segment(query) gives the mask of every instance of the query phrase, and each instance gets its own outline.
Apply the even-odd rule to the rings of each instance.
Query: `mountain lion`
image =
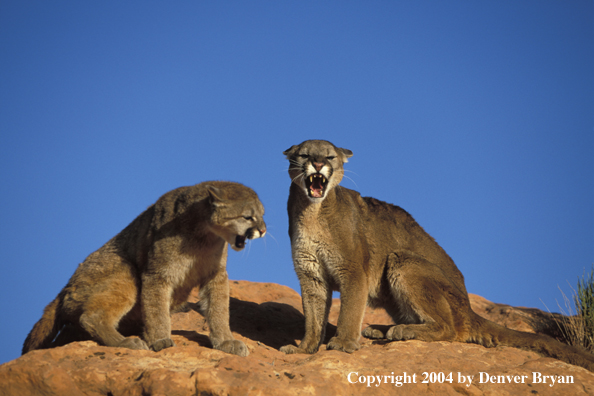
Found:
[[[511,330],[484,319],[472,311],[462,275],[450,257],[415,221],[408,213],[399,207],[368,197],[361,197],[358,192],[339,186],[344,174],[343,164],[352,156],[352,152],[321,140],[310,140],[294,146],[284,152],[290,163],[289,174],[292,181],[288,203],[289,228],[294,266],[300,281],[305,319],[305,334],[299,346],[287,345],[280,349],[286,353],[315,353],[323,341],[333,290],[341,291],[341,303],[336,335],[327,343],[327,349],[353,352],[360,348],[359,340],[365,305],[385,308],[396,324],[392,326],[370,326],[363,331],[364,336],[375,339],[474,342],[488,347],[503,345],[527,349],[593,370],[594,359],[592,355],[545,336]]]
[[[247,239],[263,237],[267,230],[263,220],[264,208],[255,192],[250,188],[234,182],[213,181],[176,189],[166,193],[122,231],[81,263],[66,286],[45,309],[42,317],[34,326],[24,343],[23,354],[31,350],[61,345],[59,338],[77,336],[81,339],[93,339],[106,346],[159,350],[172,346],[170,313],[185,303],[193,287],[199,286],[200,304],[210,328],[210,339],[215,349],[243,356],[248,355],[248,349],[242,341],[233,338],[229,325],[229,286],[226,268],[227,242],[236,251],[243,249]],[[120,334],[141,335],[141,339]]]

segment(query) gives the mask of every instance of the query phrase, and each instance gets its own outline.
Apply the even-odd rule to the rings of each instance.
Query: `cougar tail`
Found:
[[[594,373],[594,355],[583,350],[563,343],[551,337],[543,335],[512,330],[485,319],[473,312],[475,316],[474,322],[476,325],[474,335],[471,340],[484,346],[489,347],[500,345],[508,346],[535,352],[543,356],[557,359],[573,365],[582,367]]]
[[[61,292],[52,302],[47,305],[40,320],[35,324],[25,340],[22,351],[22,355],[32,350],[48,348],[58,333],[61,327],[61,323],[58,319],[58,309],[61,304]]]

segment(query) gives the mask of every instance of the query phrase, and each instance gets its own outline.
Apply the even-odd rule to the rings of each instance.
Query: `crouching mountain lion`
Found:
[[[358,192],[339,186],[344,173],[343,164],[353,155],[350,150],[339,148],[327,141],[311,140],[294,146],[284,152],[290,163],[289,174],[292,181],[288,203],[289,228],[294,266],[300,281],[305,319],[305,334],[299,346],[287,345],[280,349],[286,353],[316,353],[323,339],[333,290],[341,291],[341,302],[336,335],[327,343],[327,349],[353,352],[360,348],[359,340],[365,305],[385,308],[397,325],[391,326],[370,326],[363,331],[364,336],[375,339],[474,342],[488,347],[503,345],[526,349],[594,370],[594,356],[546,336],[509,330],[483,318],[472,311],[462,275],[450,257],[415,221],[408,213],[399,207],[368,197],[361,197]]]
[[[45,309],[42,317],[34,326],[24,343],[23,352],[60,345],[73,339],[93,339],[106,346],[159,350],[174,346],[171,336],[170,312],[185,303],[193,287],[199,286],[201,308],[210,328],[210,339],[215,349],[243,356],[248,356],[248,349],[242,341],[233,338],[229,325],[229,287],[226,266],[228,242],[235,251],[243,250],[247,239],[263,237],[267,230],[263,220],[264,208],[255,192],[250,188],[234,182],[213,181],[176,189],[166,193],[122,231],[81,263],[66,286]],[[140,335],[142,339],[121,334]]]

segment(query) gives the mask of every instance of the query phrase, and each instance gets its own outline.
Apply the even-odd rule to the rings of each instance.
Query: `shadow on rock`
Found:
[[[240,334],[245,337],[262,343],[270,347],[277,349],[288,344],[294,344],[296,340],[301,340],[304,335],[304,326],[305,322],[304,315],[291,305],[277,302],[265,302],[261,304],[230,298],[230,322],[231,330]],[[325,344],[336,332],[336,327],[328,323],[327,327]]]

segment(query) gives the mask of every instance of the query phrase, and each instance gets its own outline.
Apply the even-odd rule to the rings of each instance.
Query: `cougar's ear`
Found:
[[[342,148],[338,148],[337,150],[342,153],[342,157],[343,163],[344,163],[348,162],[348,158],[352,157],[353,156],[353,152],[350,150]]]
[[[209,203],[214,206],[223,206],[226,204],[225,200],[221,198],[222,194],[222,191],[218,188],[211,185],[209,185],[206,187],[209,194]]]
[[[295,152],[298,148],[298,145],[293,145],[292,147],[284,151],[283,154],[288,158],[286,159],[290,159]]]

